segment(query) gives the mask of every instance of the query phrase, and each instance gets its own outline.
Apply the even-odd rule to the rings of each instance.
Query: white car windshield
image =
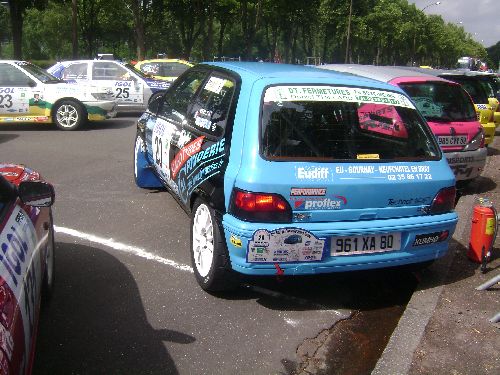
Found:
[[[57,82],[61,82],[61,80],[52,75],[46,71],[37,66],[27,62],[17,62],[16,64],[21,67],[43,83]]]

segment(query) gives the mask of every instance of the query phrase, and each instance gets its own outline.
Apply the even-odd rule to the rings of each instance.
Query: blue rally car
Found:
[[[372,80],[308,67],[265,63],[204,63],[191,68],[180,77],[164,95],[153,100],[138,122],[135,146],[135,181],[140,188],[167,187],[192,218],[191,239],[191,257],[196,279],[202,288],[210,292],[234,287],[238,273],[253,275],[299,275],[369,269],[417,263],[428,263],[446,253],[458,219],[454,211],[455,179],[428,125],[407,96],[397,87]]]

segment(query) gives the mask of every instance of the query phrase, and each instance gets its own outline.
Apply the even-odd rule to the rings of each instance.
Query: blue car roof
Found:
[[[296,83],[309,83],[321,81],[326,84],[346,85],[364,87],[369,87],[401,92],[403,91],[392,85],[375,80],[346,73],[336,72],[308,66],[287,64],[252,62],[205,62],[201,64],[218,67],[235,72],[244,80],[250,80],[267,79],[271,80],[282,79],[284,83],[289,83],[292,81]]]

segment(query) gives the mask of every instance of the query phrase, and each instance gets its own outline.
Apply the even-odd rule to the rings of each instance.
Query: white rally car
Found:
[[[129,64],[125,64],[119,61],[109,60],[74,60],[59,62],[47,69],[49,73],[70,83],[76,83],[80,86],[90,85],[111,91],[117,104],[118,111],[141,111],[145,110],[148,103],[156,97],[162,95],[170,87],[170,82],[152,77],[146,75]]]
[[[113,100],[111,93],[97,87],[87,86],[82,87],[75,85],[69,84],[53,76],[37,66],[25,61],[0,60],[0,124],[9,123],[33,122],[42,123],[55,123],[61,130],[76,130],[88,120],[93,121],[99,121],[116,116],[116,104]]]

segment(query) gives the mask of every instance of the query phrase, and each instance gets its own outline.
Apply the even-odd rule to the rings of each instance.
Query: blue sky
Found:
[[[490,47],[500,41],[500,0],[441,0],[439,5],[434,4],[438,1],[426,0],[408,0],[409,3],[414,3],[418,9],[424,9],[428,4],[429,6],[423,11],[427,14],[435,14],[439,15],[447,22],[458,24],[464,27],[465,31],[471,34],[474,39],[482,44],[486,47]]]

